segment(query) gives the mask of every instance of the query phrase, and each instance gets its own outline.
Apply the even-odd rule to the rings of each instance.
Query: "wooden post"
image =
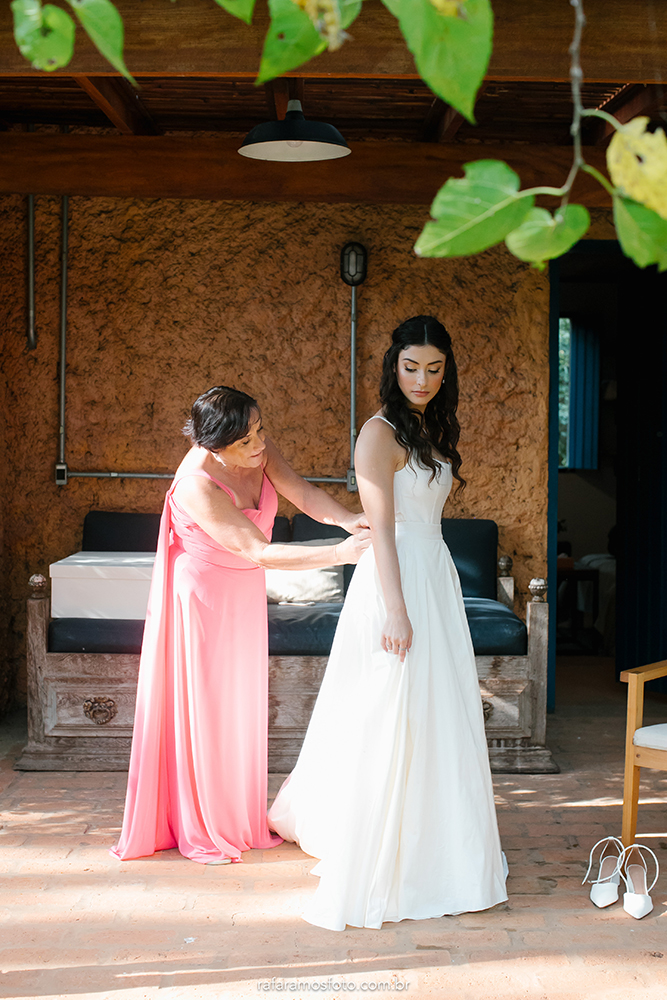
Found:
[[[549,607],[545,599],[547,588],[547,581],[541,578],[535,578],[528,584],[533,599],[527,605],[528,653],[530,663],[531,683],[531,694],[533,713],[533,742],[540,746],[546,746],[546,710]]]
[[[48,581],[42,574],[33,574],[29,580],[30,593],[27,612],[27,657],[28,713],[28,733],[29,741],[28,748],[44,742],[44,720],[43,716],[44,696],[43,687],[44,659],[47,648],[50,607],[48,596]]]

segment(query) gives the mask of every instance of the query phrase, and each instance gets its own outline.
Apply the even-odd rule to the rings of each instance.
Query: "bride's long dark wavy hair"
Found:
[[[433,448],[451,463],[453,477],[458,481],[457,492],[466,486],[466,482],[459,473],[462,461],[457,448],[460,432],[460,426],[456,416],[459,398],[458,375],[450,335],[442,324],[432,316],[418,316],[401,323],[392,334],[392,344],[384,356],[380,388],[380,396],[383,415],[394,425],[396,441],[408,451],[408,460],[431,470],[430,482],[438,475],[439,467],[432,454]],[[427,405],[423,414],[411,408],[398,383],[396,371],[399,353],[410,346],[428,346],[435,348],[446,356],[444,378],[438,393]]]

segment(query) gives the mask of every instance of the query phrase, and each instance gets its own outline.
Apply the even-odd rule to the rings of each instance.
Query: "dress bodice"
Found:
[[[245,569],[255,569],[256,565],[224,548],[202,529],[178,503],[173,496],[173,490],[177,482],[185,476],[180,476],[175,480],[167,494],[167,500],[170,510],[172,545],[178,546],[190,554],[210,563],[230,568]],[[242,513],[258,527],[270,542],[273,524],[277,510],[277,494],[271,482],[264,474],[258,508],[243,509]],[[218,480],[202,470],[184,474],[201,476],[208,478],[227,493],[234,500],[232,491]]]
[[[452,476],[451,465],[447,462],[438,462],[438,473],[435,479],[431,482],[431,470],[415,463],[409,462],[394,475],[394,492],[395,522],[404,523],[440,524],[443,508],[452,487]],[[387,419],[377,415],[370,419],[381,419],[393,427]]]
[[[452,484],[452,473],[450,463],[439,463],[439,470],[435,479],[431,482],[431,470],[417,465],[414,467],[408,463],[404,468],[395,473],[394,480],[395,521],[399,524],[403,522],[433,524],[439,526],[444,505],[450,492]]]

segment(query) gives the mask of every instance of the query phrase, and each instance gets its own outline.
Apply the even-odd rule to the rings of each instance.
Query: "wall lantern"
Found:
[[[343,281],[348,285],[353,287],[361,284],[365,280],[367,273],[367,251],[361,244],[354,242],[349,242],[342,248],[340,262],[340,274]]]
[[[294,162],[314,161],[338,158],[348,155],[351,151],[341,133],[332,125],[320,122],[305,120],[300,100],[289,100],[284,120],[263,123],[254,127],[245,138],[238,152],[246,157],[269,161]]]

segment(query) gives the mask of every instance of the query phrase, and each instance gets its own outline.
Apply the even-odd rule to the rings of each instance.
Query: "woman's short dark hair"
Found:
[[[193,444],[211,450],[226,448],[249,433],[250,425],[259,413],[258,403],[246,393],[227,386],[215,386],[198,397],[193,404],[190,417],[183,428],[183,433],[190,438]]]
[[[459,394],[457,368],[453,353],[451,338],[445,327],[433,316],[421,315],[405,321],[394,330],[391,345],[384,356],[380,388],[380,396],[383,415],[394,425],[396,441],[408,451],[408,461],[415,461],[432,471],[431,480],[438,474],[439,467],[432,456],[433,448],[451,463],[453,477],[458,481],[457,491],[466,486],[459,472],[462,461],[456,447],[460,436],[460,427],[456,416]],[[437,394],[427,405],[424,414],[411,408],[398,383],[396,369],[400,352],[410,346],[432,346],[445,355],[444,379]]]

